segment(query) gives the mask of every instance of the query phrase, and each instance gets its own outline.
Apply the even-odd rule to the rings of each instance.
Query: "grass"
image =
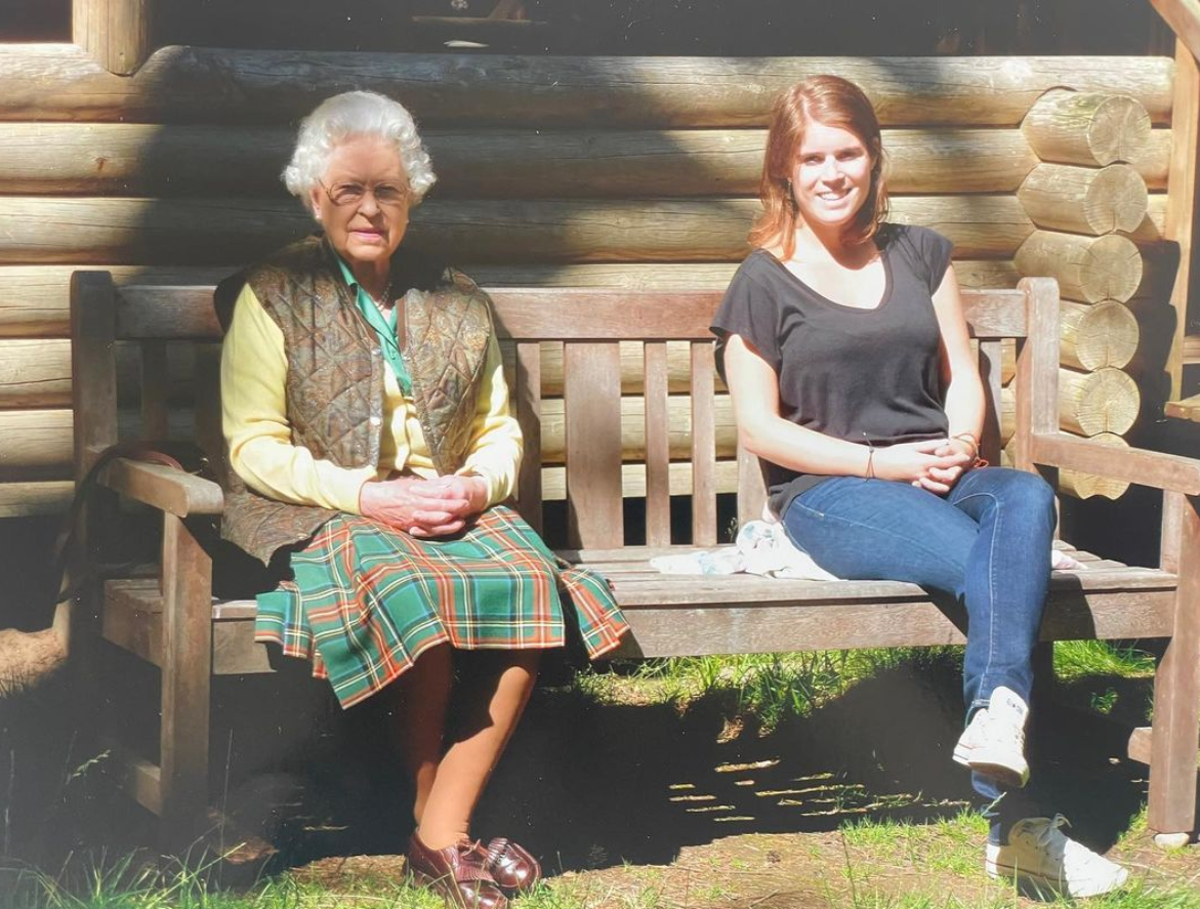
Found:
[[[754,717],[765,734],[789,716],[807,716],[822,704],[839,696],[861,681],[902,666],[918,671],[960,671],[962,647],[939,647],[695,657],[648,660],[580,670],[573,682],[577,692],[595,703],[652,704],[670,703],[682,711],[703,697],[724,698],[730,711],[740,717]],[[1059,680],[1069,683],[1084,683],[1104,679],[1144,679],[1154,675],[1154,657],[1131,646],[1121,646],[1101,641],[1068,641],[1055,644],[1054,669]],[[1118,701],[1117,689],[1107,686],[1090,691],[1090,706],[1099,713],[1110,714]]]
[[[283,874],[242,893],[214,888],[210,879],[211,866],[191,871],[178,866],[165,872],[131,854],[111,862],[102,858],[81,869],[66,870],[56,877],[28,867],[0,867],[0,905],[5,909],[443,909],[442,899],[427,890],[406,885],[403,880],[372,876],[338,880],[336,887]],[[560,909],[552,903],[534,905],[539,909]],[[575,909],[577,904],[567,903],[561,909]]]
[[[339,875],[324,880],[303,872],[285,873],[238,893],[212,886],[213,867],[188,870],[177,864],[165,869],[137,854],[119,858],[101,857],[90,863],[76,859],[55,875],[29,867],[0,865],[0,909],[440,909],[442,902],[433,893],[407,885],[399,874]],[[1032,906],[1009,887],[984,879],[980,860],[987,822],[967,812],[927,824],[867,816],[840,827],[836,851],[820,840],[796,841],[803,870],[829,909],[1019,909]],[[918,673],[954,674],[960,668],[961,648],[878,650],[657,660],[581,672],[573,683],[575,692],[594,702],[671,703],[682,711],[701,698],[715,696],[737,715],[753,715],[766,731],[790,716],[805,716],[861,681],[895,668]],[[514,909],[705,909],[745,903],[738,893],[737,876],[753,877],[752,869],[733,869],[734,878],[698,879],[685,894],[673,891],[656,868],[639,867],[557,877],[515,903]],[[1090,690],[1093,707],[1102,711],[1117,697],[1108,681],[1143,678],[1153,671],[1153,659],[1139,651],[1096,642],[1069,642],[1056,645],[1054,665],[1058,678]],[[1200,909],[1200,888],[1178,882],[1156,886],[1141,879],[1120,893],[1086,902],[1088,909]],[[1145,836],[1145,813],[1130,820],[1126,841]]]
[[[694,657],[648,660],[598,669],[585,668],[574,679],[575,690],[596,703],[672,704],[682,711],[701,698],[722,697],[737,716],[753,716],[767,734],[788,716],[807,716],[824,703],[845,693],[854,684],[900,665],[922,668],[954,668],[961,664],[961,647],[872,649],[845,651]]]
[[[1121,646],[1102,641],[1066,641],[1055,644],[1054,659],[1055,675],[1061,680],[1070,681],[1103,676],[1114,676],[1122,678],[1142,678],[1152,676],[1156,667],[1153,656],[1131,646]]]

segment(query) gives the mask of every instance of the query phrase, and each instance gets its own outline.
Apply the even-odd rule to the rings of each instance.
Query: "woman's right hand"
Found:
[[[460,495],[453,486],[412,476],[403,476],[396,479],[366,482],[360,490],[359,507],[363,516],[400,531],[421,537],[443,536],[455,533],[463,528],[471,509],[471,502]]]
[[[959,465],[960,459],[956,454],[940,455],[936,453],[948,444],[948,439],[934,439],[875,448],[871,463],[875,478],[905,482],[920,486],[922,481],[930,479],[930,470],[944,471]]]

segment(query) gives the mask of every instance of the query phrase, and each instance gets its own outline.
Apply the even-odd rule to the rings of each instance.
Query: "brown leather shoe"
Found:
[[[539,862],[523,847],[505,838],[493,838],[487,846],[485,867],[492,875],[496,882],[502,889],[516,893],[524,893],[530,890],[540,881],[542,873]]]
[[[409,871],[417,881],[432,888],[444,898],[448,905],[457,909],[507,909],[508,901],[485,866],[487,855],[478,842],[465,842],[438,850],[427,847],[414,832],[410,840],[407,858]]]

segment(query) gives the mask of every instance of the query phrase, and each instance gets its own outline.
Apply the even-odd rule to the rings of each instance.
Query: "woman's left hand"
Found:
[[[479,476],[443,475],[429,480],[424,480],[414,484],[413,491],[428,497],[444,500],[446,504],[445,510],[455,519],[465,521],[484,510],[487,504],[488,490],[486,481]],[[415,536],[434,536],[438,534],[433,527],[425,527],[417,524],[408,531]]]
[[[965,472],[971,468],[975,460],[975,453],[970,444],[965,439],[951,438],[947,444],[938,449],[935,453],[938,457],[952,458],[957,462],[950,467],[938,468],[931,468],[926,476],[921,478],[913,484],[939,495],[947,495]]]

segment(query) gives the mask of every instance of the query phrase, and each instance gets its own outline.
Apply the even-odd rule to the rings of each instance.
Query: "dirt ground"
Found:
[[[973,799],[967,776],[948,759],[960,723],[956,677],[925,677],[901,668],[862,683],[809,717],[788,719],[765,736],[752,723],[730,724],[731,703],[704,699],[682,714],[669,705],[597,706],[554,692],[539,693],[477,816],[479,836],[510,835],[540,855],[566,905],[603,909],[654,909],[658,907],[722,907],[754,909],[892,905],[887,899],[906,894],[952,895],[966,906],[989,906],[1009,889],[988,880],[982,870],[982,825],[962,817]],[[1200,846],[1166,854],[1155,845],[1138,816],[1147,789],[1144,768],[1124,757],[1124,730],[1109,719],[1046,703],[1033,734],[1036,783],[1031,793],[1046,813],[1061,812],[1072,819],[1072,835],[1130,867],[1134,877],[1145,884],[1200,889]],[[363,856],[402,841],[408,825],[396,819],[407,796],[398,792],[394,802],[376,801],[374,817],[357,816],[328,836],[346,846],[323,858],[293,854],[297,874],[322,879],[363,874],[403,875],[403,860],[395,854]],[[869,832],[885,820],[912,822],[896,831]],[[1128,704],[1144,694],[1135,684],[1122,696]]]
[[[530,909],[768,909],[856,906],[906,908],[925,904],[893,901],[898,895],[933,894],[940,909],[949,895],[966,907],[991,907],[1005,892],[982,872],[983,826],[963,816],[973,799],[967,775],[949,759],[961,723],[959,680],[954,668],[905,667],[883,671],[804,717],[788,717],[767,733],[738,709],[735,694],[705,696],[682,711],[670,703],[600,704],[574,689],[539,688],[475,818],[478,837],[510,836],[541,857],[557,897]],[[233,837],[252,839],[241,883],[284,872],[337,887],[364,875],[403,880],[403,848],[412,827],[406,793],[377,711],[330,709],[324,687],[312,701],[285,704],[241,683],[222,692],[216,715],[237,717],[213,735],[214,784]],[[1200,846],[1166,854],[1154,845],[1139,816],[1146,794],[1145,768],[1125,757],[1126,729],[1109,718],[1062,706],[1060,698],[1035,705],[1032,796],[1045,814],[1062,813],[1072,820],[1072,836],[1126,864],[1141,882],[1200,890]],[[71,748],[76,736],[43,724],[44,705],[28,704],[26,720],[9,713],[9,728],[37,754],[67,750],[64,760],[16,760],[4,774],[11,796],[3,831],[15,854],[39,858],[60,851],[105,848],[112,854],[153,840],[144,815],[101,787],[80,787],[104,761]],[[1117,713],[1136,720],[1149,694],[1145,681],[1105,682],[1119,688]],[[68,784],[38,785],[36,770]],[[1065,699],[1088,704],[1086,684]],[[38,842],[24,849],[18,840],[30,832]],[[884,821],[910,822],[903,827],[878,829]]]

